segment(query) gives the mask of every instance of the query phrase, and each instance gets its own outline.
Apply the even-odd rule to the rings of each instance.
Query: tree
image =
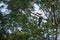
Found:
[[[2,24],[1,27],[0,27],[2,30],[0,30],[1,31],[1,38],[0,38],[2,40],[3,39],[3,40],[57,40],[57,34],[58,34],[58,24],[60,24],[60,18],[59,18],[60,16],[59,16],[60,14],[59,14],[60,13],[59,10],[60,10],[59,6],[60,7],[60,2],[58,0],[42,0],[40,1],[40,0],[10,0],[10,1],[7,0],[7,1],[6,0],[0,0],[3,1],[5,4],[8,4],[8,8],[7,9],[12,11],[8,14],[7,15],[3,15],[3,13],[2,12],[0,13],[0,21],[2,21],[3,23],[0,22],[0,24]],[[37,20],[37,18],[35,16],[33,16],[33,19],[31,20],[31,18],[32,16],[31,16],[31,11],[34,10],[32,3],[35,3],[39,5],[40,4],[41,5],[41,9],[43,9],[44,11],[49,12],[49,15],[47,20],[47,23],[43,23],[40,25],[39,26],[37,25],[37,21],[33,20],[36,19]],[[10,30],[10,32],[13,32],[10,34],[10,33],[8,33],[8,30]],[[52,37],[53,37],[53,39],[50,37],[50,35],[53,35]],[[21,28],[21,30],[18,29],[19,26]],[[39,20],[38,22],[42,20]],[[53,36],[56,35],[56,37]],[[42,27],[39,27],[42,26]],[[50,9],[52,9],[50,10]],[[51,30],[49,31],[49,30]],[[3,35],[3,34],[5,34]],[[47,35],[45,36],[45,35]],[[4,37],[3,36],[4,36]],[[3,38],[2,38],[3,37]],[[5,38],[6,37],[6,38]]]
[[[41,2],[40,2],[42,6],[42,8],[50,13],[49,15],[51,16],[51,14],[53,18],[48,17],[50,18],[50,21],[52,21],[53,25],[52,26],[56,27],[53,29],[56,29],[56,35],[55,33],[56,36],[54,40],[57,40],[58,30],[58,24],[60,24],[58,20],[57,21],[58,17],[57,17],[59,13],[60,16],[59,11],[60,9],[58,9],[59,7],[57,6],[60,6],[59,4],[60,4],[59,0],[41,0]],[[51,20],[51,19],[52,19],[53,20]]]

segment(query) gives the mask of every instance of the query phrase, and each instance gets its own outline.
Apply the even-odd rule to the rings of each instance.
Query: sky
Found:
[[[34,2],[34,6],[33,4],[34,8],[33,14],[34,12],[33,16],[35,14],[39,16],[37,17],[42,17],[43,18],[42,21],[44,23],[48,22],[44,19],[47,19],[47,17],[42,9],[40,9],[40,6],[35,3]],[[37,12],[41,13],[41,15],[36,14]]]
[[[8,8],[7,10],[8,4],[6,4],[2,2],[0,4],[0,13],[1,11],[3,15],[6,15],[10,13],[11,11],[12,10],[8,10]]]

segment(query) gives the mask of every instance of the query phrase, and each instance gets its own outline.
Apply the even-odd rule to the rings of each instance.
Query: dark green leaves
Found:
[[[9,9],[16,10],[21,9],[19,8],[23,9],[27,8],[29,5],[30,4],[29,1],[25,0],[13,0],[9,1]]]

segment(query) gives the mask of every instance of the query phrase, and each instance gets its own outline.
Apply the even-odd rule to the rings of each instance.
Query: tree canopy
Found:
[[[58,35],[60,32],[59,33],[60,19],[60,7],[59,9],[60,5],[60,0],[0,0],[0,5],[1,3],[0,8],[0,40],[58,40]],[[36,4],[35,6],[38,5],[39,6],[39,10],[42,9],[41,13],[42,11],[44,14],[43,13],[44,17],[43,15],[44,18],[40,17],[40,14],[39,16],[33,13],[34,11],[35,10],[33,5]],[[41,22],[44,20],[46,23]],[[47,19],[44,19],[46,15]],[[32,16],[32,14],[34,15],[36,16]],[[5,4],[6,7],[4,7]],[[36,17],[37,16],[39,17]]]

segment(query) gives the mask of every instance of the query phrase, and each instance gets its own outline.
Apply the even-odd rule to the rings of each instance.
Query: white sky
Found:
[[[6,15],[10,13],[11,11],[12,10],[8,10],[8,8],[7,10],[8,4],[6,4],[2,2],[0,4],[0,12],[2,12],[4,16],[5,15]],[[3,7],[2,8],[2,6],[3,6]]]
[[[39,4],[38,6],[35,2],[33,6],[34,8],[34,12],[33,10],[31,14],[32,16],[35,16],[37,15],[40,16],[43,18],[42,21],[42,22],[46,23],[48,21],[44,20],[48,18],[47,17],[43,11],[44,10],[40,9]],[[43,15],[39,15],[37,14],[36,13],[38,12],[42,14]],[[33,15],[32,13],[34,13]],[[34,14],[36,14],[36,15],[34,15]]]

